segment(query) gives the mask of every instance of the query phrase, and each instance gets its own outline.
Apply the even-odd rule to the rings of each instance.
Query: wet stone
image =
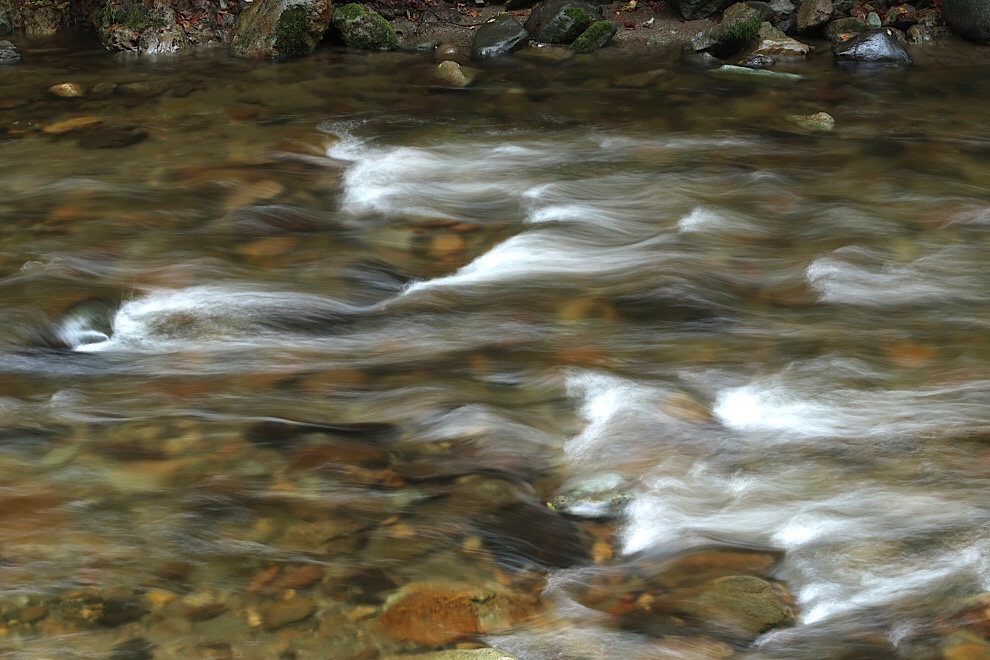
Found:
[[[119,126],[113,127],[98,128],[88,132],[79,139],[78,144],[82,149],[119,149],[134,145],[145,140],[149,135],[148,130],[135,126]]]
[[[154,656],[154,645],[147,640],[140,638],[134,638],[117,644],[114,646],[109,655],[110,660],[153,660]]]
[[[34,623],[44,618],[48,615],[48,609],[46,605],[42,604],[38,604],[29,606],[22,610],[17,619],[22,623],[29,624]]]
[[[906,50],[901,46],[888,29],[884,29],[859,34],[848,39],[833,45],[833,53],[836,61],[843,64],[892,64],[901,65],[910,64],[912,60]]]
[[[287,600],[263,604],[258,608],[261,619],[261,624],[264,630],[271,632],[292,624],[305,620],[317,610],[316,602],[307,598],[298,597]]]
[[[619,515],[632,498],[626,489],[626,478],[622,475],[613,471],[574,478],[563,484],[556,495],[550,499],[549,505],[554,509],[575,517],[595,519],[612,518]]]
[[[55,96],[62,98],[78,98],[86,95],[86,89],[83,85],[76,83],[61,83],[51,86],[48,91]]]
[[[539,597],[526,593],[516,593],[495,585],[483,585],[453,582],[421,582],[408,585],[390,598],[379,621],[390,636],[399,641],[409,641],[432,646],[445,645],[480,634],[495,634],[504,631],[533,616],[541,607]]]
[[[12,42],[4,40],[0,40],[0,65],[7,64],[14,64],[20,61],[21,56]]]

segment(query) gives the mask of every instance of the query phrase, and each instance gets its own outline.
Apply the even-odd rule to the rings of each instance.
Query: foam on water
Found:
[[[111,335],[100,341],[76,342],[75,350],[86,352],[101,352],[118,350],[152,352],[239,345],[245,347],[260,344],[279,344],[292,339],[294,328],[324,323],[330,333],[334,322],[359,310],[331,298],[290,292],[266,291],[234,285],[213,285],[174,290],[157,290],[124,302],[113,317]]]
[[[982,300],[985,294],[986,281],[979,276],[982,257],[970,248],[943,248],[909,262],[895,262],[872,250],[859,247],[848,247],[836,251],[811,263],[806,270],[807,281],[824,302],[876,306],[936,303],[948,300]]]

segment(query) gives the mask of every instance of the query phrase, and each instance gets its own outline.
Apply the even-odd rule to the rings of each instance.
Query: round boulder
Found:
[[[990,4],[985,0],[942,0],[940,4],[943,20],[952,30],[969,39],[982,43],[990,42]]]
[[[13,64],[20,61],[21,57],[13,43],[5,40],[0,40],[0,64]]]

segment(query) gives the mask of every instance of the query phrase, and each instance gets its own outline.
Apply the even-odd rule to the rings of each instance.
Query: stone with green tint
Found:
[[[10,34],[13,30],[11,23],[4,17],[0,16],[0,36]]]
[[[798,74],[775,72],[762,69],[755,69],[731,65],[724,65],[716,69],[711,70],[708,74],[717,78],[731,80],[738,80],[742,81],[751,80],[755,82],[776,83],[791,83],[801,80],[802,76]]]
[[[535,8],[523,26],[532,39],[543,43],[556,44],[570,44],[590,26],[592,22],[601,16],[598,8],[583,0],[546,0]]]
[[[298,57],[312,53],[330,24],[333,9],[329,0],[256,0],[250,7],[239,15],[231,44],[231,52],[235,57],[268,59],[278,59]]]
[[[607,44],[614,36],[617,32],[618,28],[617,24],[611,21],[605,20],[601,20],[593,24],[573,41],[571,48],[575,51],[581,53],[588,53],[596,50]]]
[[[380,15],[363,7],[356,3],[350,3],[334,10],[333,17],[333,23],[340,32],[344,42],[349,47],[367,50],[394,50],[398,44],[397,36],[391,25]]]

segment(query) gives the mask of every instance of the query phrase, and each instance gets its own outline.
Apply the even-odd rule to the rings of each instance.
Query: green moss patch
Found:
[[[282,13],[275,28],[275,48],[281,57],[296,57],[306,55],[312,52],[315,46],[314,41],[310,34],[312,25],[304,7],[294,7]]]

